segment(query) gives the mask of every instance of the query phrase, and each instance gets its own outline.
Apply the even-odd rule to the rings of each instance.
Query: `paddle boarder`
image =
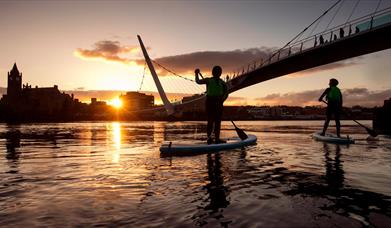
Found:
[[[226,83],[220,78],[223,69],[219,66],[214,66],[212,70],[213,78],[203,78],[201,73],[199,69],[195,69],[195,80],[197,84],[207,84],[206,99],[207,126],[207,143],[212,145],[213,141],[211,136],[214,127],[215,140],[216,145],[220,143],[225,143],[226,141],[220,139],[220,134],[221,120],[223,108],[223,102],[227,99],[228,95],[228,91]],[[201,75],[202,79],[199,78],[199,75]]]
[[[337,79],[332,78],[329,82],[329,88],[326,89],[319,98],[319,101],[322,102],[324,97],[326,97],[327,103],[326,115],[326,119],[324,125],[321,135],[324,136],[327,129],[332,116],[333,114],[335,119],[336,125],[337,136],[340,137],[340,115],[342,108],[343,102],[342,98],[342,94],[340,90],[337,86],[339,83]]]

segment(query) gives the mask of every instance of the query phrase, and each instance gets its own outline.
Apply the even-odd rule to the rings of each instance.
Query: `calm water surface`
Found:
[[[391,227],[391,139],[380,136],[378,141],[368,141],[366,132],[351,122],[343,122],[343,132],[357,139],[357,143],[351,146],[328,144],[312,140],[310,134],[321,128],[322,121],[266,121],[238,122],[239,126],[258,137],[258,144],[244,149],[186,157],[161,158],[158,149],[162,141],[190,141],[205,139],[205,124],[201,122],[118,122],[0,125],[0,227],[43,226],[105,226],[180,227],[188,226],[221,227]],[[235,132],[229,122],[223,122],[223,137],[234,137]]]

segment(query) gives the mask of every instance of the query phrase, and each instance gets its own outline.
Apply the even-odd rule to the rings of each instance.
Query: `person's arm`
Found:
[[[329,88],[325,89],[325,90],[319,98],[318,101],[321,102],[322,101],[324,96],[326,96],[329,91]]]
[[[223,81],[222,81],[224,89],[223,101],[224,101],[228,98],[229,92],[228,94],[228,89],[227,84]]]
[[[200,79],[199,76],[200,71],[201,70],[197,69],[195,71],[195,80],[197,84],[206,84],[206,80],[204,79]]]
[[[341,110],[343,106],[343,99],[341,91],[340,93],[340,106]]]

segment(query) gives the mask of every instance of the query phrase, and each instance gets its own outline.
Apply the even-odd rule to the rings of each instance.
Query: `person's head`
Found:
[[[219,78],[221,76],[222,72],[222,68],[219,66],[214,66],[212,70],[212,73],[213,77]]]
[[[339,83],[337,79],[333,78],[331,80],[330,78],[329,85],[332,86],[337,86]]]

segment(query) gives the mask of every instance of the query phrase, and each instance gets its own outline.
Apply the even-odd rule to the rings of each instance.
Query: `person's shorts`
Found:
[[[206,101],[206,108],[207,116],[210,118],[215,118],[220,117],[221,119],[223,108],[223,101],[222,97],[217,96],[215,97],[211,96],[207,96]]]
[[[333,114],[335,119],[339,119],[340,118],[341,108],[339,104],[340,103],[332,103],[330,101],[327,107],[326,114],[329,119]]]

